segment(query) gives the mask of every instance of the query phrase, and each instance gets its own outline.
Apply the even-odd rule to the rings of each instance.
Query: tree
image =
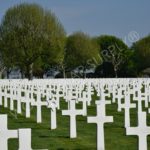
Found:
[[[103,63],[108,63],[106,64],[110,63],[112,64],[115,76],[116,77],[118,77],[118,72],[123,64],[127,61],[129,52],[129,50],[127,46],[122,40],[114,36],[105,35],[101,35],[103,36],[100,36],[94,39],[96,40],[98,44],[100,49],[100,53],[103,58]],[[102,65],[105,66],[107,65]],[[103,68],[106,69],[108,68]],[[109,74],[108,76],[110,76]]]
[[[98,46],[96,42],[92,40],[93,39],[86,34],[82,32],[76,32],[69,36],[67,40],[66,47],[65,63],[66,63],[70,70],[72,70],[78,67],[82,68],[83,73],[82,76],[85,77],[86,77],[86,69],[93,68],[101,63],[101,57],[99,55],[99,51]]]
[[[56,64],[59,62],[59,58],[62,57],[64,49],[65,41],[65,32],[63,27],[60,22],[57,18],[51,11],[45,10],[37,4],[32,4],[22,3],[24,4],[17,5],[13,7],[8,9],[2,21],[0,28],[0,40],[2,52],[2,55],[4,59],[4,64],[9,68],[16,66],[20,68],[27,78],[32,78],[32,73],[33,67],[37,65],[35,64],[39,59],[41,63],[41,69],[45,69],[42,65],[43,63],[47,67],[52,64]]]
[[[138,41],[132,45],[132,49],[134,50],[134,59],[136,63],[137,67],[137,71],[140,72],[145,69],[150,67],[150,35],[148,36],[147,36]]]
[[[0,80],[2,78],[3,72],[4,72],[6,68],[3,62],[3,59],[1,53],[0,54]]]
[[[135,62],[135,55],[134,51],[130,48],[131,49],[127,50],[125,56],[126,54],[126,59],[123,64],[123,66],[122,64],[119,70],[119,74],[117,74],[121,77],[137,77],[137,66]]]

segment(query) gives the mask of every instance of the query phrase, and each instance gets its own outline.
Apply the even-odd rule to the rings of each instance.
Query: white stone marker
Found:
[[[60,85],[58,85],[56,91],[55,97],[56,97],[57,104],[57,108],[60,109],[60,99],[62,95],[62,94],[59,93],[61,92]]]
[[[47,106],[47,101],[41,101],[41,94],[38,88],[37,91],[38,89],[37,94],[37,99],[32,101],[31,100],[31,105],[34,106],[38,107],[37,108],[37,123],[41,123],[42,121],[42,114],[41,109],[42,111],[42,106]]]
[[[137,97],[135,97],[132,99],[138,102],[137,108],[138,106],[138,112],[142,112],[142,103],[143,101],[146,102],[142,99],[142,95],[140,87],[139,88],[137,91]]]
[[[31,101],[29,96],[29,92],[27,88],[27,85],[26,88],[25,87],[24,92],[25,96],[23,97],[21,97],[21,102],[25,103],[25,110],[26,112],[25,111],[26,115],[25,113],[26,118],[30,118],[31,112],[30,111]]]
[[[17,113],[21,114],[21,110],[22,112],[21,107],[21,87],[17,87],[17,94],[16,92],[17,96],[16,98],[17,102]]]
[[[47,107],[50,108],[51,108],[51,129],[56,129],[57,127],[57,123],[56,112],[57,104],[55,99],[54,98],[51,100],[47,101],[48,103]]]
[[[0,107],[2,104],[2,96],[3,98],[2,94],[3,96],[2,92],[2,88],[0,84]]]
[[[86,96],[88,96],[87,92],[83,91],[82,96],[81,97],[77,99],[77,101],[82,102],[82,108],[84,113],[83,116],[87,116],[87,105],[89,101],[88,97]]]
[[[87,120],[88,123],[96,123],[97,125],[97,150],[103,150],[105,149],[104,134],[104,124],[109,122],[113,122],[113,117],[111,116],[106,116],[106,101],[102,100],[100,101],[96,101],[97,112],[97,116],[93,117],[88,117]]]
[[[19,150],[32,150],[31,145],[31,129],[18,129],[19,133]]]
[[[120,104],[119,108],[124,109],[125,113],[124,117],[125,121],[125,127],[127,127],[125,128],[130,127],[130,109],[132,108],[136,108],[136,104],[132,104],[130,101],[130,97],[131,98],[129,93],[127,92],[125,92],[125,95],[124,104],[120,103]]]
[[[7,125],[7,115],[3,114],[1,115],[0,116],[0,150],[8,150],[8,139],[13,138],[18,138],[18,134],[17,130],[8,130]]]
[[[7,86],[5,86],[4,91],[4,107],[7,108],[8,106],[8,97]]]
[[[147,107],[148,109],[148,97],[145,91],[143,94],[141,90],[142,88],[140,84],[137,90],[135,95],[134,95],[133,99],[138,101],[138,103],[142,103],[141,104],[137,105],[142,108],[141,105],[143,103],[140,102],[144,101],[146,109]]]
[[[88,88],[87,86],[86,91],[88,95],[89,101],[88,100],[88,105],[91,105],[92,97],[92,96],[94,93],[93,89],[90,84],[89,86],[88,84]]]
[[[122,95],[123,90],[121,89],[117,89],[117,93],[116,93],[115,97],[117,100],[118,110],[120,113],[121,110],[121,106],[120,108],[123,97],[124,98],[125,98],[123,94]]]
[[[73,90],[68,88],[66,91],[66,95],[64,97],[65,101],[67,102],[71,100],[72,99],[76,99],[79,98],[75,95],[74,94],[73,92],[75,91],[71,91]],[[69,105],[71,103],[68,103],[68,107]]]
[[[20,129],[18,130],[19,132],[19,149],[17,150],[33,150],[31,147],[31,129]],[[47,150],[46,148],[45,150]]]
[[[112,102],[115,103],[116,103],[116,96],[118,91],[117,90],[117,85],[113,85],[112,90]]]
[[[126,134],[129,135],[137,135],[139,139],[138,142],[139,140],[139,150],[147,150],[147,136],[150,135],[150,127],[147,126],[146,119],[146,112],[138,112],[138,127],[127,127],[126,130]]]
[[[76,126],[76,116],[79,115],[84,115],[84,114],[83,110],[77,110],[75,106],[76,106],[76,101],[75,100],[71,100],[67,102],[70,104],[69,110],[62,110],[62,115],[69,115],[70,117],[70,138],[76,138],[77,137]]]
[[[10,110],[14,110],[14,99],[13,96],[14,98],[13,93],[13,89],[11,85],[10,92]]]

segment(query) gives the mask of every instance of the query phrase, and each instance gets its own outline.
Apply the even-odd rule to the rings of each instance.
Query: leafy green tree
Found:
[[[118,73],[121,68],[121,67],[128,59],[129,53],[130,53],[127,45],[120,39],[114,36],[107,35],[104,35],[100,36],[94,39],[96,40],[98,44],[100,49],[100,53],[103,58],[103,63],[108,63],[112,64],[114,72],[115,77],[118,77]],[[108,68],[103,68],[106,69]]]
[[[120,66],[119,73],[118,73],[120,77],[137,77],[137,66],[135,60],[135,54],[134,50],[130,49],[126,51],[126,59],[123,64],[123,65]]]
[[[3,59],[1,53],[0,54],[0,80],[2,78],[3,72],[4,72],[6,68],[3,62]]]
[[[33,67],[37,65],[34,63],[38,62],[38,67],[41,66],[41,69],[45,69],[43,65],[47,67],[52,64],[56,65],[59,61],[59,59],[63,54],[65,42],[65,32],[63,27],[58,19],[52,12],[48,10],[44,10],[43,8],[36,4],[32,4],[22,3],[24,4],[17,5],[13,7],[8,9],[2,21],[0,28],[0,40],[4,64],[9,68],[16,66],[20,68],[27,78],[32,78]],[[41,62],[41,65],[39,65],[39,62]]]
[[[132,48],[134,51],[134,59],[136,63],[137,67],[137,70],[139,73],[143,70],[150,67],[150,35],[145,37],[133,44]]]
[[[97,43],[90,37],[86,34],[82,32],[76,32],[69,36],[67,40],[66,47],[65,62],[67,66],[70,70],[74,69],[80,66],[80,69],[81,67],[83,72],[82,76],[86,77],[86,69],[93,68],[100,64],[101,62],[101,58],[99,54],[99,51]]]

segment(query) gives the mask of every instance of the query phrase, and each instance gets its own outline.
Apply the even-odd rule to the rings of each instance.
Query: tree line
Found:
[[[79,70],[74,77],[139,77],[143,75],[143,70],[150,68],[150,35],[141,39],[133,44],[130,48],[120,39],[114,36],[108,35],[101,35],[97,37],[93,37],[81,31],[78,31],[68,36],[67,37],[66,32],[63,26],[55,14],[49,10],[45,9],[38,5],[34,4],[23,3],[12,7],[7,10],[1,22],[0,27],[0,69],[1,73],[6,70],[9,73],[10,68],[19,68],[23,76],[24,77],[30,79],[34,76],[40,78],[51,68],[55,68],[60,71],[59,77],[67,78],[72,77],[72,73],[77,67]],[[95,71],[92,73],[86,73],[91,69]]]

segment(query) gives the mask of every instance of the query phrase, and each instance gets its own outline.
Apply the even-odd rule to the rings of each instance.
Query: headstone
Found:
[[[116,93],[115,97],[117,100],[118,110],[120,113],[121,110],[121,108],[122,104],[121,106],[122,102],[122,101],[125,97],[122,92],[124,91],[121,89],[117,89],[117,93]]]
[[[2,104],[2,96],[3,98],[2,94],[3,96],[2,91],[2,86],[0,84],[0,107]]]
[[[8,139],[14,138],[18,138],[18,134],[17,130],[8,130],[7,125],[7,115],[3,114],[5,115],[0,115],[0,150],[8,150]]]
[[[21,129],[17,130],[19,131],[19,150],[33,150],[31,147],[31,129]],[[46,149],[40,149],[43,150],[48,150]]]
[[[19,150],[32,150],[31,145],[31,129],[18,129],[19,133]]]
[[[138,126],[136,127],[127,127],[126,130],[126,134],[129,135],[137,135],[139,140],[138,139],[139,145],[139,150],[147,150],[147,136],[150,135],[150,127],[147,126],[146,119],[147,121],[146,116],[146,112],[138,112]]]
[[[79,115],[83,115],[84,114],[83,110],[77,110],[76,107],[76,101],[74,100],[70,100],[69,102],[70,108],[69,106],[69,110],[62,110],[62,115],[69,115],[70,117],[70,138],[76,138],[77,137],[76,126],[76,116]]]
[[[14,99],[13,96],[14,98],[13,94],[13,90],[11,85],[10,94],[10,110],[14,110]]]
[[[47,101],[43,101],[41,100],[41,96],[40,89],[36,89],[38,90],[37,93],[37,99],[32,101],[31,100],[31,105],[34,106],[38,107],[37,108],[37,123],[41,123],[42,121],[42,106],[47,106]]]
[[[103,150],[105,149],[104,134],[104,124],[109,122],[113,122],[113,117],[111,116],[106,116],[106,109],[105,111],[106,107],[105,109],[106,105],[106,102],[103,100],[99,101],[96,101],[97,115],[98,116],[92,117],[88,117],[87,120],[88,123],[96,123],[97,125],[97,150]]]
[[[49,100],[47,101],[48,103],[47,107],[50,108],[51,108],[51,129],[56,129],[57,127],[57,121],[56,114],[57,104],[55,99],[53,97],[52,100]]]
[[[126,90],[125,95],[124,103],[120,103],[120,106],[118,106],[122,109],[124,109],[125,113],[124,117],[125,121],[125,127],[130,127],[130,109],[132,108],[136,108],[136,104],[130,102],[132,101],[129,99],[131,99],[130,95]]]
[[[8,106],[8,98],[7,85],[5,85],[4,92],[4,107],[7,108]]]
[[[23,96],[25,97],[21,97],[21,103],[22,101],[25,105],[25,114],[26,118],[30,118],[31,113],[30,110],[31,112],[30,106],[31,108],[31,100],[29,96],[29,92],[27,88],[27,84],[24,88],[24,91],[23,91],[25,95]]]
[[[21,86],[17,87],[17,99],[16,97],[17,103],[17,113],[21,114],[21,110],[22,112],[21,107],[21,87],[19,87]]]
[[[77,101],[82,102],[83,116],[87,116],[87,105],[89,101],[87,92],[83,91],[83,92],[81,97],[77,99]]]

